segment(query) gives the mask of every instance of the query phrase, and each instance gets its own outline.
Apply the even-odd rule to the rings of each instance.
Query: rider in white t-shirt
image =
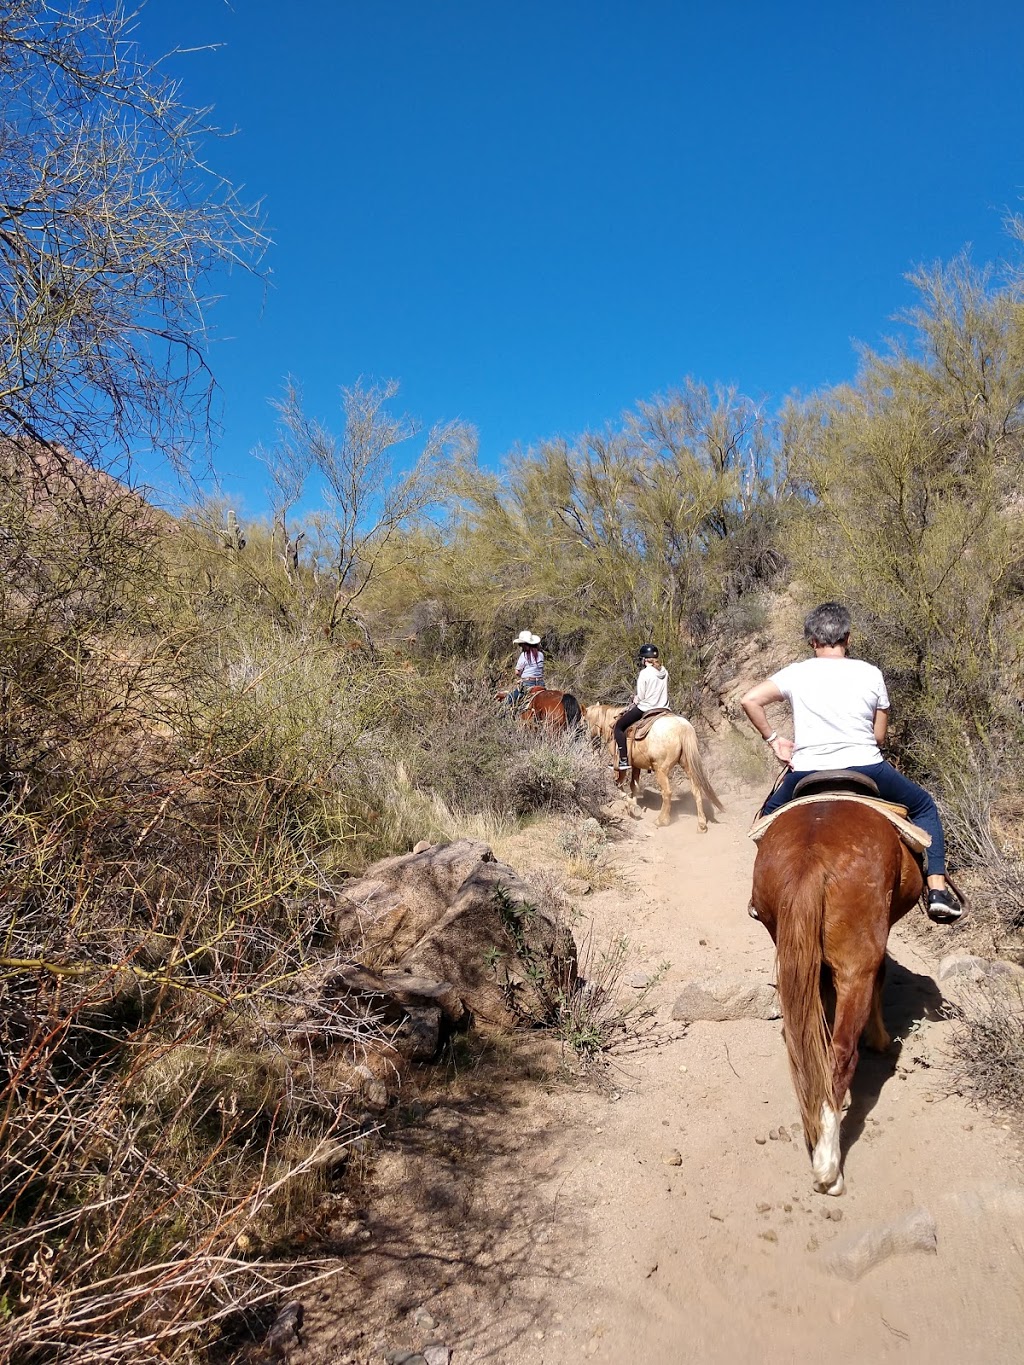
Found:
[[[876,712],[888,712],[890,704],[881,670],[864,660],[817,656],[789,665],[768,679],[791,705],[797,742],[790,758],[790,768],[799,773],[876,764],[883,760],[874,726]]]
[[[907,806],[909,818],[928,832],[932,841],[927,853],[928,915],[935,921],[948,924],[959,918],[963,909],[946,887],[944,834],[934,801],[929,794],[883,760],[880,747],[886,737],[890,704],[883,676],[874,665],[847,657],[851,625],[849,611],[838,603],[824,603],[809,614],[805,622],[805,637],[815,653],[813,658],[787,666],[745,694],[740,703],[751,722],[771,746],[776,757],[791,769],[762,807],[767,815],[791,799],[798,780],[809,772],[850,768],[873,779],[882,798]],[[793,712],[794,741],[779,736],[766,719],[765,705],[787,700]]]

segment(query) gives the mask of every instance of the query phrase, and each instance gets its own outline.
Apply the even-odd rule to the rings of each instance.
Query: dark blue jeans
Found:
[[[641,719],[645,713],[639,707],[634,705],[623,712],[613,727],[613,736],[618,749],[620,761],[627,761],[627,746],[626,729]]]
[[[877,786],[882,799],[906,806],[909,819],[931,835],[931,845],[926,853],[928,875],[945,875],[945,846],[943,829],[934,800],[926,791],[909,780],[888,763],[883,761],[876,764],[852,767],[850,770],[871,778]],[[778,788],[763,805],[762,814],[770,814],[792,798],[794,786],[809,773],[790,771]]]

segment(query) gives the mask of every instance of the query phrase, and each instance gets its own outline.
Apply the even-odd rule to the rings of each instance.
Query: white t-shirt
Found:
[[[521,652],[517,661],[515,668],[516,675],[521,677],[524,682],[538,682],[543,680],[544,674],[544,655],[541,650],[532,647]]]
[[[879,669],[865,661],[840,657],[815,657],[787,666],[770,677],[792,706],[795,742],[792,766],[795,771],[807,772],[875,764],[883,760],[874,734],[873,725],[876,710],[889,710],[890,703],[883,677]]]

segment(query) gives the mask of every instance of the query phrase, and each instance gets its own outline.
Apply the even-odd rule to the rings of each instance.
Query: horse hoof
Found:
[[[815,1189],[817,1193],[825,1194],[835,1197],[839,1197],[844,1193],[845,1183],[843,1174],[840,1172],[835,1181],[829,1184],[815,1182]]]
[[[701,832],[707,832],[708,826],[706,821],[702,822],[698,822],[698,827]]]

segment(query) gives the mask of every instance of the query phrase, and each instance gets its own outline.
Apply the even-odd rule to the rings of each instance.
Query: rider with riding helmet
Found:
[[[618,751],[618,768],[619,772],[631,770],[627,754],[626,730],[651,710],[668,709],[668,672],[661,664],[658,649],[654,644],[644,644],[639,651],[641,666],[632,705],[623,712],[614,724],[613,732]]]
[[[764,804],[761,814],[768,815],[792,799],[797,782],[808,773],[842,769],[862,774],[873,780],[882,799],[905,806],[910,819],[932,837],[927,853],[928,916],[938,923],[954,923],[963,911],[946,886],[944,833],[933,797],[883,760],[880,748],[887,734],[889,699],[881,670],[865,661],[848,658],[851,628],[850,612],[842,605],[831,601],[815,608],[804,621],[804,635],[815,657],[789,665],[746,693],[741,700],[742,709],[775,754],[790,770]],[[794,741],[779,735],[766,718],[764,707],[786,699],[793,712]]]

